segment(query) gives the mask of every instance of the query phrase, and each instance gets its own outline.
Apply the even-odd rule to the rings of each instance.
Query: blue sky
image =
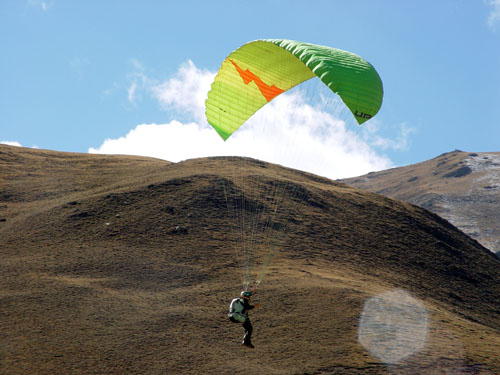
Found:
[[[0,3],[0,34],[2,83],[0,87],[0,142],[62,151],[142,154],[177,161],[187,158],[240,152],[260,159],[286,164],[336,178],[362,174],[370,171],[420,162],[455,149],[470,151],[500,151],[500,0],[425,0],[289,1],[117,1],[5,0]],[[384,102],[378,115],[360,128],[344,116],[342,124],[329,117],[324,124],[329,129],[309,130],[307,120],[322,113],[305,114],[308,107],[296,95],[279,100],[249,123],[247,131],[224,144],[204,122],[203,103],[211,81],[226,56],[244,43],[261,38],[284,38],[331,46],[359,54],[375,66],[384,83]],[[297,107],[291,115],[303,119],[302,128],[296,124],[281,125],[284,108]],[[260,136],[265,121],[271,121],[276,128]],[[283,156],[283,150],[294,150],[294,155]]]

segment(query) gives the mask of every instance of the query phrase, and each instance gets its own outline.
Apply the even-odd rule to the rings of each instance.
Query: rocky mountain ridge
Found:
[[[500,152],[465,152],[457,150],[442,155],[425,162],[368,174],[363,176],[339,180],[352,186],[418,205],[438,214],[495,253],[500,252]]]

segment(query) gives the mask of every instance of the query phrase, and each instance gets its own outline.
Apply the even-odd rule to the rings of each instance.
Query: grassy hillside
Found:
[[[472,373],[493,374],[500,373],[500,262],[492,253],[439,217],[423,209],[305,173],[249,159],[211,158],[172,163],[140,157],[87,155],[25,149],[0,145],[0,266],[2,277],[0,281],[0,374],[231,374],[251,371],[266,374],[360,374]],[[271,207],[270,199],[255,193],[264,186],[282,186],[280,211],[288,212],[286,237],[277,225],[255,239],[256,246],[274,237],[276,254],[264,278],[255,300],[263,305],[250,313],[254,328],[254,351],[240,346],[243,328],[228,321],[226,315],[229,301],[240,292],[241,268],[236,252],[239,246],[237,213],[226,203],[242,196],[264,211]],[[387,363],[387,355],[410,346],[413,332],[401,342],[395,325],[411,303],[420,315],[425,314],[425,324],[402,323],[404,328],[425,328],[425,341],[416,353],[395,363]],[[374,323],[368,333],[362,330],[369,304],[392,305],[394,314]],[[390,343],[397,343],[399,348],[379,352]]]
[[[418,205],[438,214],[492,251],[497,252],[500,248],[500,180],[500,152],[490,152],[470,153],[457,150],[453,152],[445,153],[433,159],[420,163],[378,172],[370,173],[364,176],[346,179],[340,181],[355,187],[370,191]]]

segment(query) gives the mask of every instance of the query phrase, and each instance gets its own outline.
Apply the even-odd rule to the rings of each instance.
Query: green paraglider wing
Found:
[[[224,61],[213,82],[206,101],[206,116],[209,123],[225,141],[233,133],[259,109],[280,94],[305,81],[316,76],[341,98],[360,124],[374,116],[381,107],[383,95],[382,81],[373,66],[365,60],[352,53],[329,47],[288,40],[266,39],[247,43],[230,54]]]

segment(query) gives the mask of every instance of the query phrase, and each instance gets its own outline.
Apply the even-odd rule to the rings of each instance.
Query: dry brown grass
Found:
[[[420,208],[300,172],[246,159],[243,171],[241,159],[227,158],[196,159],[174,164],[148,158],[73,154],[0,146],[0,233],[1,269],[0,294],[0,374],[228,374],[241,373],[280,374],[495,374],[500,373],[500,262],[484,248],[439,217]],[[226,312],[230,300],[240,289],[240,270],[235,257],[232,214],[226,208],[220,181],[233,179],[238,174],[237,185],[250,198],[252,182],[291,181],[302,192],[283,203],[284,209],[296,200],[290,231],[267,273],[257,298],[263,307],[251,313],[256,348],[252,352],[239,346],[242,328],[227,321]],[[358,342],[358,324],[366,299],[394,289],[405,289],[429,311],[429,329],[426,348],[401,363],[391,365],[382,363]],[[175,232],[176,225],[186,228],[186,232]]]
[[[446,153],[425,162],[368,174],[363,176],[341,180],[341,181],[357,188],[374,192],[421,206],[441,216],[492,251],[500,253],[500,185],[500,153],[496,152],[471,153],[459,151]]]

